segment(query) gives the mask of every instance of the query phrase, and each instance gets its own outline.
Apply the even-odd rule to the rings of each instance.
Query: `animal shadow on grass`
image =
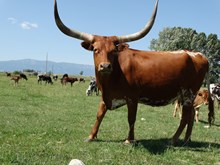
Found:
[[[175,146],[171,145],[171,139],[166,138],[163,138],[159,139],[145,139],[137,140],[135,143],[131,144],[134,147],[138,149],[138,148],[143,147],[147,150],[152,154],[156,155],[165,153],[167,150],[168,149],[174,150],[177,149],[184,149],[193,151],[198,152],[209,152],[208,148],[213,148],[220,149],[220,144],[216,143],[203,142],[197,141],[191,141],[186,144],[185,144],[183,140],[178,140],[177,144]],[[99,142],[114,143],[120,143],[125,141],[123,140],[105,140],[97,139],[93,141],[95,142]]]
[[[213,126],[220,127],[220,124],[216,124],[215,121],[210,125]],[[203,120],[199,120],[199,122],[204,124],[208,125],[208,122]]]
[[[175,146],[171,145],[171,139],[163,138],[165,139],[151,139],[147,140],[143,139],[144,140],[138,140],[136,144],[135,143],[135,147],[142,146],[152,154],[163,154],[168,149],[174,149],[174,150],[178,148],[178,149],[180,148],[195,151],[204,152],[208,152],[207,148],[211,148],[209,147],[220,149],[220,144],[216,143],[203,142],[197,141],[191,141],[186,144],[185,144],[183,140],[178,140],[177,144]]]

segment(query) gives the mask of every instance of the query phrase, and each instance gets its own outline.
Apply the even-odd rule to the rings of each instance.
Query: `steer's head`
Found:
[[[56,0],[54,0],[54,10],[55,20],[58,27],[63,33],[71,37],[78,39],[83,40],[82,44],[82,48],[83,47],[88,50],[93,51],[94,55],[94,61],[96,72],[103,73],[109,73],[113,70],[113,66],[112,65],[114,61],[114,59],[118,52],[119,51],[118,46],[121,43],[134,41],[142,38],[149,32],[153,25],[156,17],[158,2],[160,0],[157,0],[152,16],[143,29],[136,33],[131,34],[122,36],[101,36],[93,35],[86,33],[80,32],[69,28],[64,25],[61,20],[58,13]]]
[[[110,74],[113,69],[113,65],[115,57],[116,56],[118,51],[117,46],[118,42],[116,37],[108,37],[98,36],[94,36],[94,41],[92,42],[88,41],[84,41],[81,43],[82,47],[88,50],[93,51],[95,68],[96,70],[97,71],[102,74]]]

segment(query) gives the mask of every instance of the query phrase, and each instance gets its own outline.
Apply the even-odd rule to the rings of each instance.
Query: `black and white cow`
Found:
[[[94,93],[95,91],[96,95],[99,95],[99,90],[97,86],[96,82],[93,78],[91,81],[90,79],[90,83],[88,89],[86,91],[86,95],[88,96],[92,95],[93,91]]]
[[[39,83],[42,84],[42,81],[45,81],[45,84],[53,84],[51,77],[47,75],[38,75],[38,85]]]
[[[24,73],[20,73],[20,77],[26,80],[27,81],[28,80],[26,75]]]
[[[219,109],[220,101],[220,85],[219,84],[215,84],[213,83],[211,84],[210,85],[210,89],[211,97],[213,101],[216,99],[218,103],[218,107]]]
[[[53,75],[53,80],[57,81],[58,77],[58,75]]]

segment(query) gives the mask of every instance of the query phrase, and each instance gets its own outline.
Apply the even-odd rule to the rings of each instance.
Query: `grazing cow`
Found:
[[[53,75],[53,78],[56,82],[58,78],[58,75]]]
[[[68,74],[65,73],[62,77],[62,78],[67,77],[68,77]]]
[[[73,84],[76,80],[77,81],[79,80],[76,78],[69,77],[65,77],[61,79],[62,86],[63,85],[67,85],[65,84],[69,82],[70,84],[71,82],[71,88]]]
[[[19,81],[21,78],[20,76],[14,76],[10,79],[13,80],[14,80],[14,86],[17,86]]]
[[[209,67],[207,58],[198,52],[180,51],[170,51],[164,52],[160,51],[156,52],[152,51],[145,51],[130,49],[125,42],[129,42],[141,39],[149,32],[153,25],[156,17],[158,2],[157,0],[152,16],[144,28],[140,31],[136,33],[122,36],[101,36],[85,33],[66,27],[62,22],[58,13],[56,0],[55,0],[54,7],[54,12],[56,24],[61,31],[65,34],[76,39],[83,40],[82,47],[93,52],[96,80],[97,85],[102,93],[95,123],[88,138],[88,141],[92,141],[97,135],[101,123],[107,111],[108,110],[112,110],[127,104],[128,110],[128,115],[129,131],[127,139],[124,143],[130,143],[134,141],[134,128],[136,117],[138,103],[154,106],[163,106],[168,104],[175,100],[178,97],[182,98],[181,101],[183,108],[182,119],[180,120],[180,124],[172,139],[172,143],[175,145],[184,128],[187,126],[184,142],[188,142],[191,136],[194,120],[194,113],[193,102],[197,92],[200,88]]]
[[[96,82],[93,78],[90,82],[88,89],[86,91],[86,95],[88,96],[92,95],[93,92],[95,92],[98,97],[99,94],[99,90],[97,86]]]
[[[79,78],[79,82],[81,82],[85,83],[85,79],[83,78]]]
[[[11,73],[7,72],[6,71],[6,76],[9,77],[11,76]]]
[[[61,79],[61,82],[62,86],[65,85],[67,84],[64,84],[64,78],[69,76],[67,75],[69,74],[64,74]]]
[[[28,80],[26,75],[24,73],[20,73],[20,77],[26,80],[27,81]]]
[[[42,84],[42,81],[45,81],[45,86],[47,84],[51,84],[52,86],[53,83],[51,77],[47,75],[38,75],[38,85],[39,83]]]
[[[209,93],[207,89],[205,89],[198,91],[198,92],[194,101],[193,106],[195,110],[195,119],[198,124],[199,118],[199,108],[203,105],[208,105],[209,101]],[[179,111],[179,115],[181,119],[181,115],[180,102],[179,100],[176,100],[175,105],[174,111],[173,113],[173,117],[176,117],[176,112]]]

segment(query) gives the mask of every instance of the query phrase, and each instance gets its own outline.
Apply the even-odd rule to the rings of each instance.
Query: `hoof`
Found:
[[[93,139],[88,138],[83,141],[85,142],[91,142],[95,139]]]
[[[206,126],[203,127],[205,128],[210,128],[210,125],[206,125]]]
[[[177,143],[178,139],[174,139],[172,138],[169,142],[168,144],[171,146],[175,146],[173,147],[177,146]]]
[[[135,144],[136,142],[136,140],[126,140],[125,139],[124,144]]]
[[[176,146],[176,142],[173,141],[173,140],[169,140],[171,141],[167,144],[171,146]]]

